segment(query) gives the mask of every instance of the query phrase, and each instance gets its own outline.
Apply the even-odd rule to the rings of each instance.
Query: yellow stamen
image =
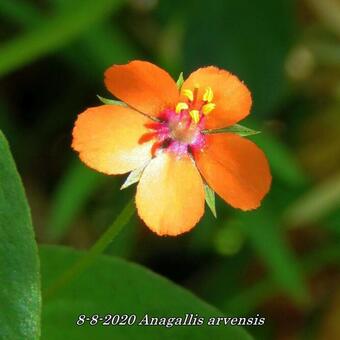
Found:
[[[202,106],[202,111],[204,115],[206,115],[210,113],[211,111],[215,109],[216,105],[215,103],[209,103]]]
[[[197,124],[200,118],[200,115],[198,110],[191,110],[189,113],[193,121]]]
[[[182,92],[184,96],[185,96],[190,100],[188,101],[193,101],[194,97],[193,91],[189,89],[184,89]]]
[[[179,102],[176,106],[176,110],[175,108],[176,113],[180,113],[183,110],[187,110],[189,108],[187,103],[181,102]]]
[[[203,96],[203,100],[206,102],[210,103],[212,101],[213,97],[213,92],[211,88],[212,87],[207,87]]]

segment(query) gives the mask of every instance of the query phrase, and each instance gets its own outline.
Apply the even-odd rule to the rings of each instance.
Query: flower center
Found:
[[[194,142],[196,137],[200,132],[200,130],[198,126],[191,121],[191,117],[190,119],[186,113],[187,117],[182,117],[186,114],[183,114],[181,118],[183,118],[178,120],[176,119],[170,120],[168,124],[170,130],[170,134],[173,139],[179,142],[190,144]]]
[[[201,99],[198,96],[198,87],[195,87],[194,91],[187,89],[182,89],[182,95],[187,99],[178,103],[175,109],[166,109],[161,112],[160,117],[160,122],[151,123],[146,125],[152,132],[143,135],[139,142],[142,143],[154,139],[156,140],[151,151],[153,155],[160,149],[175,153],[179,157],[186,155],[193,150],[202,150],[205,145],[205,137],[202,131],[204,129],[206,116],[215,109],[216,105],[212,102],[213,98],[213,92],[210,87],[206,88]]]

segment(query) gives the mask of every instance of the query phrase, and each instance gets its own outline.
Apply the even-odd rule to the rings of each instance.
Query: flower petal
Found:
[[[237,77],[226,71],[210,65],[209,67],[201,68],[191,74],[185,82],[183,83],[182,90],[188,89],[192,90],[196,87],[198,87],[198,98],[202,98],[205,91],[210,87],[213,92],[213,97],[212,102],[216,104],[216,108],[206,116],[206,128],[208,129],[223,128],[234,124],[243,119],[249,114],[252,102],[250,91],[248,89]]]
[[[211,188],[228,203],[232,206],[244,210],[249,210],[257,208],[265,195],[269,190],[271,182],[271,176],[269,166],[266,158],[263,152],[252,142],[235,134],[217,134],[213,135],[207,135],[206,143],[206,147],[203,152],[197,152],[194,154],[197,165],[201,173]]]
[[[165,108],[170,107],[175,107],[178,101],[179,95],[177,87],[175,82],[167,72],[151,63],[143,61],[134,61],[123,65],[114,65],[105,71],[105,83],[107,88],[112,94],[132,107],[148,115],[157,117],[160,111]]]
[[[148,129],[143,125],[151,121],[147,117],[129,108],[111,105],[101,106],[90,108],[79,115],[73,130],[73,138],[72,147],[79,152],[80,159],[88,166],[101,172],[108,174],[122,174],[135,169],[141,166],[151,159],[151,151],[152,141],[140,145],[139,140],[143,134],[147,133]]]
[[[192,160],[188,157],[178,159],[172,154],[164,151],[151,161],[144,171],[137,188],[136,199],[136,203],[139,215],[150,229],[159,235],[168,235],[175,236],[188,231],[199,221],[204,212],[204,189],[202,180],[200,175]]]

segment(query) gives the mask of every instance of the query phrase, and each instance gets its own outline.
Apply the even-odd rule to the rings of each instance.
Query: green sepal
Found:
[[[127,106],[124,102],[116,100],[110,99],[105,98],[99,95],[97,95],[97,96],[102,103],[108,105],[113,105],[127,107]]]
[[[181,72],[176,82],[177,88],[180,90],[183,84],[184,80],[183,76],[183,72]]]
[[[215,203],[215,192],[206,184],[204,185],[205,195],[205,200],[212,213],[215,218],[217,218],[216,208]]]
[[[136,169],[130,172],[130,173],[123,184],[122,185],[120,189],[121,190],[125,189],[130,186],[138,182],[139,182],[140,179],[142,174],[145,167],[146,166],[142,166],[142,167]]]
[[[239,135],[243,137],[248,136],[255,135],[261,133],[261,131],[257,131],[244,126],[239,124],[235,124],[235,125],[229,127],[217,129],[211,129],[203,130],[202,132],[205,134],[227,133],[234,133]]]

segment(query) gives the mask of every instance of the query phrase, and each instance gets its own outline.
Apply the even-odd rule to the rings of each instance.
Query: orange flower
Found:
[[[88,109],[79,115],[74,127],[72,148],[77,151],[82,161],[90,167],[104,173],[111,175],[127,173],[139,168],[143,169],[137,188],[136,204],[139,215],[150,229],[160,235],[178,235],[188,231],[195,226],[203,215],[205,198],[204,183],[208,184],[214,191],[233,207],[248,210],[257,208],[270,187],[271,181],[269,166],[264,154],[254,143],[233,133],[213,133],[215,129],[231,126],[247,116],[251,107],[251,94],[245,85],[235,76],[226,71],[212,66],[199,69],[191,74],[179,90],[174,81],[167,72],[148,62],[134,61],[124,65],[114,65],[105,72],[105,83],[109,91],[128,105],[104,105]]]

